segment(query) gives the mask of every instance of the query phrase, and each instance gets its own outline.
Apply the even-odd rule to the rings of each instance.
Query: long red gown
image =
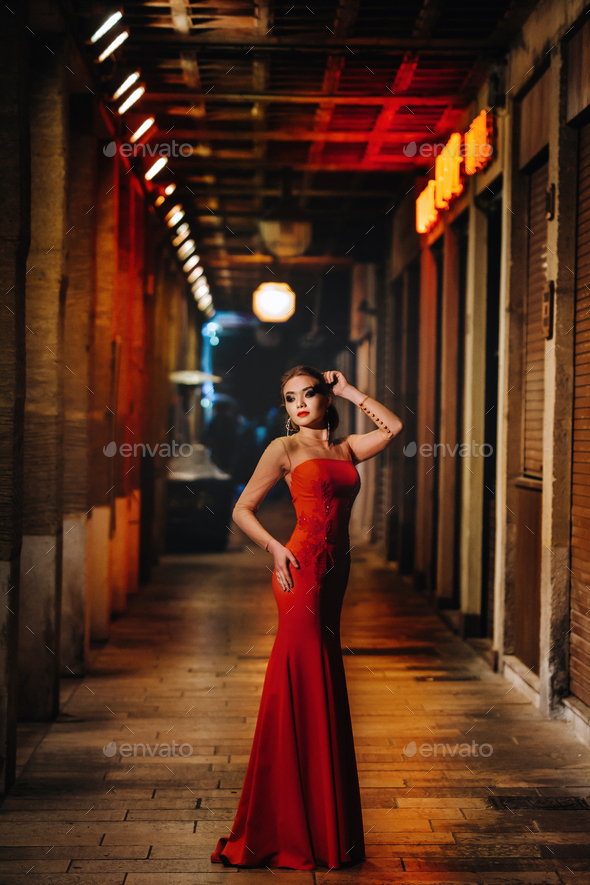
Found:
[[[360,477],[352,461],[313,457],[296,466],[291,473],[291,493],[298,520],[287,546],[296,556],[301,568],[290,567],[294,585],[291,592],[284,592],[273,572],[272,585],[279,612],[278,629],[267,667],[250,758],[231,836],[221,837],[210,860],[232,865],[310,870],[322,865],[334,869],[365,858],[365,850],[359,786],[347,690],[340,640],[340,615],[350,569],[349,519],[351,507],[360,487]]]

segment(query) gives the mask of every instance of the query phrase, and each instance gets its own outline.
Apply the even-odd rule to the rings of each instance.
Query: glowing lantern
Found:
[[[307,214],[298,207],[292,196],[290,170],[286,168],[283,172],[283,195],[280,203],[259,221],[259,229],[263,240],[268,250],[277,257],[294,257],[304,254],[310,245],[312,237],[312,226]]]
[[[258,318],[265,322],[284,322],[292,316],[295,310],[295,293],[286,283],[262,283],[253,294],[253,311]]]

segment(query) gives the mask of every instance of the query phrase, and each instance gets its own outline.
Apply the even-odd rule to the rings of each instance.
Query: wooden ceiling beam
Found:
[[[325,136],[328,131],[333,116],[335,105],[326,106],[322,104],[317,109],[315,113],[314,132],[315,138],[310,146],[308,154],[308,162],[314,164],[320,159],[325,141]],[[322,92],[326,95],[333,95],[338,89],[341,73],[344,66],[344,57],[333,55],[328,58],[325,71]]]
[[[310,31],[299,36],[274,36],[272,30],[269,35],[261,36],[253,31],[249,33],[240,32],[234,24],[235,30],[210,29],[206,31],[193,32],[188,36],[174,33],[171,29],[164,34],[153,28],[133,32],[129,45],[155,45],[160,55],[167,48],[174,48],[177,52],[179,44],[184,44],[188,48],[205,45],[211,48],[226,49],[243,46],[282,50],[287,49],[324,52],[339,49],[346,51],[349,47],[361,51],[365,49],[375,52],[398,52],[417,51],[438,55],[445,53],[454,56],[461,54],[473,56],[483,50],[496,50],[505,47],[505,41],[492,38],[483,39],[408,37],[351,37],[325,36],[320,32]]]
[[[222,186],[217,187],[210,185],[200,187],[196,185],[195,192],[198,196],[214,196],[235,198],[240,196],[246,199],[257,196],[279,199],[282,191],[278,188],[263,188],[258,190],[254,184],[245,184],[241,186],[234,187]],[[310,199],[333,198],[340,198],[349,195],[349,190],[343,189],[295,188],[292,192],[294,197],[306,197]],[[397,192],[360,190],[353,193],[352,197],[356,199],[362,199],[385,200],[397,196]],[[192,183],[192,177],[186,176],[185,181]]]
[[[320,162],[326,142],[326,137],[331,124],[335,108],[335,104],[327,105],[322,104],[316,109],[314,125],[314,138],[309,148],[307,160],[308,164],[312,166]],[[333,35],[339,38],[344,38],[348,36],[358,14],[360,0],[339,0],[338,8],[334,25]],[[325,70],[322,91],[326,95],[334,95],[338,90],[343,69],[345,65],[345,59],[343,54],[333,54],[328,57]],[[304,202],[305,207],[308,202],[307,197]]]
[[[369,136],[366,151],[362,161],[363,165],[369,165],[377,160],[383,144],[388,143],[389,132],[398,108],[390,107],[382,107],[378,117]],[[394,94],[398,92],[406,92],[409,88],[418,64],[418,55],[414,53],[407,53],[396,75],[390,91]],[[414,137],[407,133],[396,133],[406,143],[416,140],[425,140],[423,131]],[[424,0],[426,5],[435,0]]]
[[[225,93],[221,92],[195,93],[182,92],[175,90],[157,91],[148,89],[141,101],[186,104],[196,104],[203,101],[219,103],[264,102],[275,104],[302,104],[306,105],[319,104],[326,107],[334,105],[385,105],[397,107],[410,106],[439,106],[458,104],[456,94],[403,94],[398,96],[391,93],[377,95],[355,94],[343,94],[327,95],[323,93],[276,93],[269,92],[245,93]]]
[[[345,256],[334,256],[330,255],[314,256],[306,255],[288,258],[277,259],[271,255],[258,254],[248,255],[229,255],[218,257],[207,257],[207,266],[214,269],[219,268],[254,268],[267,265],[271,268],[277,266],[296,266],[304,268],[337,267],[350,267],[353,263],[353,259]]]
[[[275,161],[265,160],[264,168],[270,170],[278,170],[287,165],[295,172],[333,172],[338,173],[358,170],[359,164],[357,159],[334,161],[321,161],[313,165],[306,162],[289,162],[281,158]],[[260,163],[252,153],[242,152],[238,158],[233,151],[231,156],[226,156],[227,152],[221,154],[214,154],[206,159],[207,168],[222,171],[236,169],[253,173],[261,168]],[[424,158],[423,162],[418,164],[415,157],[409,157],[401,154],[393,158],[386,158],[366,168],[379,172],[401,172],[416,171],[418,175],[421,169],[427,169],[432,162],[432,158]],[[190,181],[191,174],[203,168],[203,158],[197,156],[180,158],[183,167],[177,167],[185,180]]]
[[[226,102],[230,104],[246,102],[253,104],[257,102],[265,102],[269,104],[287,104],[320,105],[327,108],[337,105],[348,105],[367,106],[380,105],[397,108],[410,107],[433,107],[459,104],[456,96],[445,93],[438,95],[370,95],[327,95],[315,92],[305,93],[255,92],[242,92],[196,93],[172,91],[168,92],[158,92],[147,89],[142,102],[161,103],[168,105],[173,102],[180,107],[195,105],[201,102],[209,103],[214,101],[216,103]]]
[[[279,269],[289,280],[315,278],[332,268],[352,265],[348,240],[363,219],[373,216],[364,229],[382,223],[386,212],[408,188],[408,173],[427,169],[433,158],[406,157],[400,147],[412,141],[442,141],[476,93],[486,59],[503,53],[516,30],[500,10],[482,39],[481,27],[471,27],[478,10],[465,10],[465,21],[453,30],[456,15],[443,0],[419,0],[417,13],[401,7],[383,22],[363,8],[361,0],[336,0],[321,10],[281,7],[267,0],[252,0],[241,6],[234,0],[144,0],[125,7],[131,34],[125,45],[125,63],[140,65],[150,88],[139,105],[157,118],[160,141],[187,142],[197,149],[191,157],[171,158],[167,181],[186,185],[191,218],[205,239],[200,248],[208,274],[221,295],[215,306],[249,305],[252,289]],[[285,164],[298,173],[294,193],[319,219],[315,249],[325,253],[280,261],[265,253],[255,225],[268,203],[280,196],[277,173]],[[347,130],[348,118],[363,120],[370,131]],[[531,10],[537,0],[517,0],[511,8],[527,5]],[[371,172],[389,174],[367,185]],[[363,31],[353,28],[362,10]],[[388,87],[383,86],[383,68],[389,72]],[[329,229],[322,223],[328,213],[333,216]],[[404,30],[396,29],[396,19],[403,22]],[[384,182],[391,194],[377,189]],[[365,66],[376,76],[368,78]],[[421,60],[420,79],[415,76]]]
[[[257,219],[259,219],[261,214],[259,209],[255,206],[249,209],[243,208],[236,208],[231,206],[225,207],[225,215],[224,220],[233,230],[237,225],[241,225],[240,233],[244,234],[246,229],[245,222],[251,222],[248,227],[253,237],[257,228]],[[313,218],[326,215],[331,215],[338,211],[333,208],[308,208],[308,214]],[[375,206],[361,211],[357,209],[357,217],[366,218],[372,217],[375,213]],[[228,243],[230,244],[234,242],[230,237]]]
[[[388,128],[393,120],[395,109],[387,108],[379,117],[372,131],[330,131],[326,132],[297,128],[276,130],[238,131],[230,132],[222,130],[183,130],[173,129],[171,134],[160,134],[157,140],[159,144],[178,142],[186,143],[207,141],[244,142],[270,141],[283,142],[324,142],[357,144],[370,141],[377,130],[380,140],[389,144],[403,144],[409,141],[428,141],[431,137],[423,124],[412,129],[389,132]],[[149,156],[149,152],[146,147],[145,155]]]

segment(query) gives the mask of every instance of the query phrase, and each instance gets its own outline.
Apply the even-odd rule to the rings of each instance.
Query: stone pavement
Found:
[[[368,861],[351,869],[330,871],[238,870],[209,863],[210,853],[233,821],[253,735],[265,668],[276,630],[276,608],[270,585],[270,556],[252,545],[248,551],[236,529],[230,550],[222,554],[166,558],[154,571],[153,582],[130,601],[128,613],[113,624],[112,640],[95,653],[91,672],[82,680],[65,680],[62,713],[55,724],[22,726],[20,777],[0,809],[0,883],[39,885],[218,885],[234,874],[243,882],[346,885],[350,883],[506,883],[590,883],[590,752],[561,721],[547,721],[512,684],[492,672],[470,646],[451,634],[409,583],[367,549],[356,547],[342,621],[342,636],[362,791]],[[282,523],[282,542],[289,536],[284,503],[271,501],[259,514],[268,527]],[[126,758],[124,744],[137,745],[137,754]]]

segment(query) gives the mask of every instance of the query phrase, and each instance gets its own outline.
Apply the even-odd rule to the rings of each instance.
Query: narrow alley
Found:
[[[8,0],[0,9],[0,605],[0,885],[221,885],[225,877],[316,885],[590,883],[590,0],[304,0]]]
[[[273,882],[306,883],[470,883],[590,883],[590,753],[564,721],[548,720],[509,681],[494,673],[472,647],[452,634],[425,601],[391,565],[383,565],[368,546],[353,549],[353,568],[342,619],[342,637],[360,779],[368,860],[352,869],[306,871],[223,868],[209,860],[216,841],[231,827],[247,763],[267,660],[275,636],[276,614],[266,553],[248,548],[238,529],[226,553],[164,557],[142,594],[131,599],[128,613],[115,622],[111,639],[95,655],[84,681],[62,679],[62,707],[58,721],[42,728],[24,725],[19,778],[0,811],[0,881],[5,885],[35,882],[50,885],[216,885],[236,871],[244,883],[273,876]],[[282,526],[280,534],[287,537],[292,515],[283,503],[271,503],[260,512],[263,523]]]

